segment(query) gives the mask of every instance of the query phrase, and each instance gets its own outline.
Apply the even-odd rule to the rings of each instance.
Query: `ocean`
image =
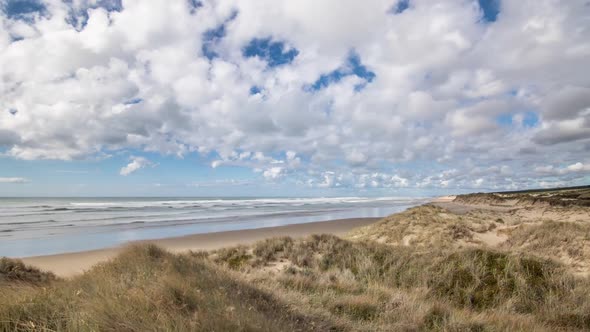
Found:
[[[390,197],[371,198],[361,197],[300,198],[191,198],[187,197],[169,198],[0,198],[0,256],[24,257],[90,250],[115,246],[129,241],[172,237],[193,234],[266,227],[359,217],[382,217],[426,202],[430,198]]]

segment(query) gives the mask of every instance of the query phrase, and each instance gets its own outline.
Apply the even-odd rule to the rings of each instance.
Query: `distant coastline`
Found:
[[[118,246],[131,241],[160,239],[187,235],[260,228],[342,219],[383,217],[429,200],[424,198],[386,197],[367,198],[363,197],[297,198],[179,198],[38,198],[0,200],[0,256],[17,257],[26,257],[93,250]]]

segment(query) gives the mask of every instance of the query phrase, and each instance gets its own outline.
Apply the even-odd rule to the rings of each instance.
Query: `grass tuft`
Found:
[[[17,282],[37,284],[42,284],[50,282],[56,279],[55,275],[49,272],[45,272],[33,267],[26,265],[20,260],[3,257],[0,260],[0,284],[8,282]]]

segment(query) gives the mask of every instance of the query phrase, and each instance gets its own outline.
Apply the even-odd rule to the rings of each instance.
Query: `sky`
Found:
[[[0,196],[422,196],[590,184],[590,0],[367,0],[280,1],[274,0],[0,0]]]

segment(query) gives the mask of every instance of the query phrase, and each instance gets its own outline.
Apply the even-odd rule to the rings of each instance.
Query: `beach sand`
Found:
[[[130,243],[153,243],[172,252],[181,252],[191,250],[209,250],[242,244],[250,244],[267,238],[279,236],[301,237],[313,234],[324,234],[342,235],[354,228],[364,226],[375,222],[382,218],[353,218],[282,226],[253,229],[191,235],[154,240],[136,241]],[[52,255],[22,258],[24,263],[38,267],[43,270],[50,271],[61,277],[69,277],[83,272],[97,263],[107,260],[115,256],[121,251],[122,247]]]

